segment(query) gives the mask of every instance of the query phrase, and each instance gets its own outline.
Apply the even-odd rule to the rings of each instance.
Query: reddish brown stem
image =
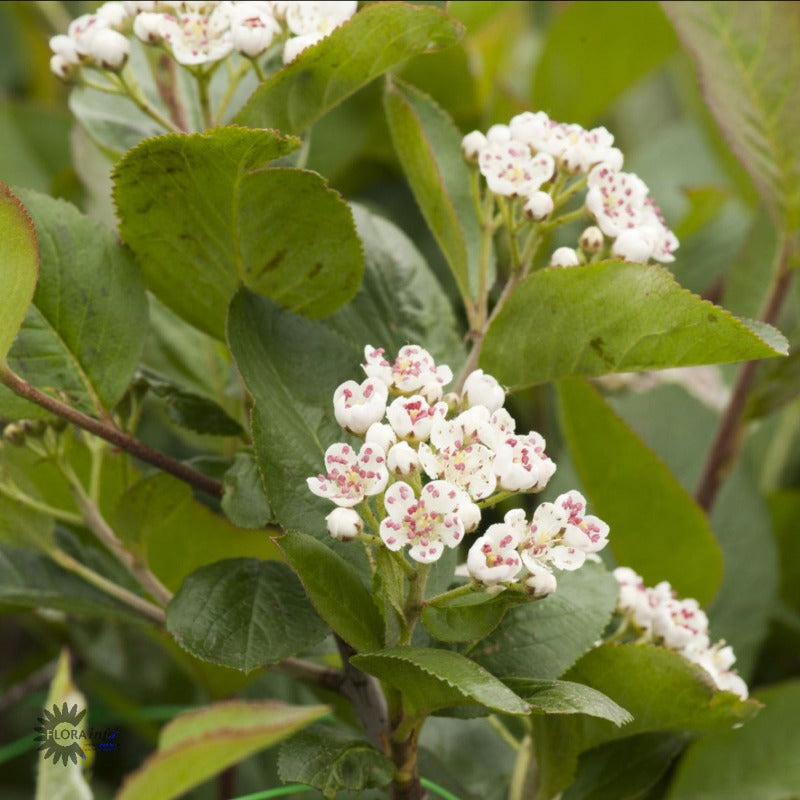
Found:
[[[718,428],[697,488],[695,497],[699,505],[707,512],[711,511],[720,489],[730,470],[740,449],[744,433],[744,423],[743,418],[747,400],[756,377],[758,361],[750,361],[743,365],[737,377],[729,403],[724,412]],[[788,248],[784,247],[780,255],[777,277],[759,319],[772,325],[777,319],[791,283],[793,273],[788,267],[789,255]]]
[[[223,488],[221,483],[197,471],[185,464],[167,455],[148,446],[108,423],[96,419],[56,399],[34,387],[3,364],[0,368],[0,381],[19,396],[47,410],[58,417],[107,441],[122,450],[212,496],[222,498]]]

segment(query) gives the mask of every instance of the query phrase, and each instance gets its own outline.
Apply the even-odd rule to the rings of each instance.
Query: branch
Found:
[[[0,381],[19,396],[47,410],[70,423],[99,437],[143,461],[187,483],[197,489],[218,498],[222,498],[223,492],[222,484],[172,457],[154,449],[125,433],[118,428],[89,416],[37,389],[12,371],[6,363],[0,366]]]
[[[712,509],[720,489],[727,476],[740,449],[744,433],[743,417],[747,399],[756,377],[758,361],[749,361],[741,368],[734,385],[730,401],[723,414],[697,488],[695,498],[700,506],[708,513]],[[785,242],[779,246],[776,279],[760,316],[761,321],[772,324],[776,321],[786,297],[794,274],[789,267],[790,248]]]
[[[325,667],[316,663],[294,658],[288,658],[270,667],[272,670],[327,690],[341,693],[347,677],[343,671]]]

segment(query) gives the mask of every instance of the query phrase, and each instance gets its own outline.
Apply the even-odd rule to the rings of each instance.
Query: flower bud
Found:
[[[419,392],[426,400],[431,405],[438,403],[442,399],[443,393],[443,389],[442,384],[436,381],[432,381],[421,388]]]
[[[465,159],[470,162],[477,162],[480,152],[487,144],[486,136],[478,130],[474,130],[466,135],[462,140],[461,147],[462,154]]]
[[[97,9],[97,16],[106,22],[111,28],[118,29],[124,27],[129,17],[128,11],[122,2],[106,2]]]
[[[527,217],[533,220],[539,221],[548,217],[553,210],[554,204],[552,197],[545,192],[538,191],[530,194],[524,206],[523,210]]]
[[[579,240],[580,246],[584,252],[593,254],[598,252],[602,249],[604,242],[603,234],[599,227],[595,226],[588,226],[582,233]]]
[[[560,247],[553,252],[550,261],[550,266],[557,267],[571,267],[578,266],[580,263],[578,255],[574,249],[567,247]]]
[[[344,508],[340,507],[335,509],[326,516],[326,521],[328,530],[331,536],[340,541],[347,541],[356,537],[363,529],[363,522],[357,512],[350,508]]]
[[[476,530],[481,520],[481,510],[478,505],[468,500],[459,506],[457,512],[463,523],[464,527],[465,533],[469,533]]]
[[[148,44],[156,44],[162,41],[162,23],[163,15],[159,13],[143,12],[137,15],[134,20],[133,27],[134,34],[142,41]]]
[[[127,38],[119,32],[109,29],[101,29],[94,33],[88,44],[89,55],[101,66],[106,69],[116,71],[120,70],[126,62],[130,53],[130,44]]]
[[[555,592],[557,587],[557,581],[555,576],[548,570],[541,568],[533,571],[525,581],[525,585],[527,592],[535,598],[543,598]]]
[[[35,438],[39,438],[44,435],[48,427],[46,420],[25,420],[20,423],[21,426],[26,435]]]
[[[57,35],[52,37],[49,41],[50,48],[54,54],[62,57],[70,65],[79,63],[80,57],[75,42],[71,37],[64,35]]]
[[[380,446],[384,452],[388,452],[392,446],[397,442],[396,434],[390,425],[378,422],[374,422],[368,429],[365,438],[366,442]]]
[[[511,141],[511,133],[510,129],[507,125],[499,124],[494,124],[488,130],[486,136],[487,142],[495,144],[503,144]]]
[[[70,62],[63,56],[56,54],[50,58],[50,66],[51,72],[63,81],[68,81],[73,77],[75,70],[75,64]]]
[[[482,369],[477,369],[468,376],[464,384],[463,395],[469,407],[484,406],[491,412],[496,411],[503,406],[505,399],[505,392],[494,377],[484,373]]]
[[[399,477],[405,477],[417,473],[420,467],[419,453],[406,442],[402,441],[392,446],[387,455],[387,466],[390,472]]]
[[[2,435],[3,440],[14,446],[24,446],[26,437],[24,429],[21,424],[12,423],[5,426]]]
[[[627,261],[638,263],[646,263],[652,254],[653,250],[653,240],[649,237],[640,229],[631,229],[622,232],[616,239],[613,244],[611,250],[612,255],[620,257]]]

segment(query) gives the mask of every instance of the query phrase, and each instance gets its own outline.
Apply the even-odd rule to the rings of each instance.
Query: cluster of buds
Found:
[[[732,648],[722,641],[712,644],[709,635],[708,618],[695,599],[678,599],[669,582],[662,582],[653,587],[646,587],[642,578],[630,568],[620,567],[613,571],[619,585],[618,611],[637,632],[641,639],[648,640],[678,652],[686,659],[701,666],[710,676],[716,686],[721,690],[732,692],[743,699],[748,698],[748,687],[739,675],[731,669],[736,660]]]
[[[290,2],[271,2],[264,0],[205,2],[154,0],[149,2],[106,2],[94,13],[81,16],[71,23],[67,34],[53,37],[50,42],[53,53],[51,69],[60,79],[69,80],[80,65],[117,72],[124,66],[130,53],[130,34],[134,35],[145,44],[162,47],[180,64],[190,67],[213,64],[236,52],[250,59],[260,57],[277,40],[283,41],[283,59],[286,64],[308,47],[319,41],[350,18],[357,11],[357,2],[312,2],[305,0]]]
[[[580,235],[579,248],[562,247],[553,252],[551,266],[577,266],[589,259],[607,253],[626,260],[645,263],[651,258],[664,263],[674,261],[673,251],[678,247],[678,240],[666,224],[645,183],[636,174],[623,172],[623,153],[615,147],[613,135],[603,127],[586,130],[581,125],[556,122],[540,111],[522,113],[512,118],[508,125],[494,124],[487,132],[473,131],[462,139],[462,152],[467,161],[477,166],[490,192],[497,196],[520,199],[525,216],[534,221],[547,220],[562,201],[570,199],[580,188],[588,187],[583,208],[586,215],[595,222]],[[564,186],[572,178],[572,186]]]
[[[408,547],[409,556],[420,564],[438,560],[446,547],[455,548],[481,524],[481,509],[518,493],[537,493],[544,489],[557,468],[545,452],[545,441],[538,432],[517,433],[515,420],[504,407],[505,391],[493,377],[477,369],[466,378],[461,394],[443,392],[454,376],[447,365],[437,365],[429,353],[418,345],[403,346],[394,362],[387,360],[384,351],[367,345],[363,367],[367,377],[363,382],[347,381],[336,389],[333,399],[335,418],[346,431],[364,440],[360,447],[336,442],[325,453],[326,473],[307,479],[309,490],[338,506],[326,517],[330,534],[339,539],[354,539],[364,531],[364,517],[373,520],[382,545],[396,552]],[[538,507],[529,524],[522,509],[507,513],[504,522],[490,526],[468,551],[467,572],[476,583],[500,589],[520,580],[523,572],[526,590],[537,598],[551,593],[557,587],[553,569],[577,569],[607,543],[608,525],[585,513],[585,501],[578,492],[570,492]],[[379,523],[369,504],[374,497]]]

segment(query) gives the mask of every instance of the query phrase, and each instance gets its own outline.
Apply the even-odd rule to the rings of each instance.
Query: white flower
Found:
[[[365,443],[357,454],[349,444],[337,443],[330,446],[325,453],[325,463],[329,474],[306,479],[311,492],[318,496],[326,498],[343,507],[352,507],[359,503],[366,497],[378,494],[384,490],[388,481],[388,472],[386,468],[384,451],[377,445]]]
[[[619,567],[614,570],[613,574],[619,585],[619,591],[617,605],[621,611],[630,613],[635,624],[650,634],[652,628],[652,620],[653,608],[649,591],[645,585],[643,579],[633,570],[627,567]]]
[[[96,14],[86,14],[78,17],[71,22],[68,28],[68,36],[74,43],[77,53],[82,56],[88,56],[90,43],[95,34],[100,30],[109,29],[109,22]]]
[[[426,484],[417,498],[412,487],[402,481],[392,484],[386,492],[384,503],[388,515],[380,524],[380,536],[390,550],[401,550],[406,544],[411,545],[409,555],[415,560],[422,563],[430,563],[439,559],[446,547],[455,548],[465,535],[463,523],[457,512],[459,502],[463,497],[457,488],[445,481],[436,480]]]
[[[585,514],[586,500],[578,491],[572,490],[557,497],[553,505],[559,510],[564,523],[563,540],[569,546],[576,547],[588,553],[598,552],[606,546],[608,540],[609,526],[596,516]]]
[[[481,520],[481,508],[471,501],[469,496],[466,492],[462,492],[462,495],[458,505],[457,512],[463,523],[466,534],[476,530]]]
[[[622,232],[615,240],[611,249],[611,254],[630,262],[641,263],[646,263],[651,256],[655,245],[654,236],[650,235],[644,228],[633,228]]]
[[[487,145],[487,138],[482,132],[475,130],[463,137],[461,147],[462,153],[465,159],[469,161],[477,161],[479,154]]]
[[[329,534],[340,541],[346,541],[355,538],[363,529],[363,522],[357,512],[351,508],[337,507],[325,517]]]
[[[703,647],[708,646],[708,618],[694,598],[679,600],[671,598],[658,606],[655,610],[653,616],[653,631],[654,635],[661,638],[665,646],[679,650],[693,645]]]
[[[128,10],[122,2],[106,2],[98,8],[96,13],[99,17],[107,22],[110,27],[117,29],[123,27],[127,23],[129,16]]]
[[[124,0],[123,5],[128,15],[133,16],[143,12],[153,12],[156,7],[156,0],[143,0],[139,1],[131,0]]]
[[[549,119],[546,113],[540,111],[535,113],[531,112],[525,112],[512,118],[509,125],[512,136],[515,140],[525,144],[535,151],[548,153],[554,156],[559,156],[563,150],[563,131],[559,124]]]
[[[310,34],[308,35],[291,37],[285,41],[282,57],[283,63],[288,64],[297,58],[303,51],[316,44],[325,37],[321,34]]]
[[[254,58],[262,54],[271,44],[275,36],[281,32],[280,26],[268,9],[261,4],[245,2],[239,2],[233,9],[231,19],[231,30],[233,46],[237,51],[250,58]]]
[[[54,54],[50,59],[49,65],[52,73],[62,80],[67,81],[72,75],[76,65],[60,55]]]
[[[432,406],[420,395],[413,395],[409,397],[398,397],[389,405],[386,411],[387,418],[398,438],[419,442],[425,441],[430,435],[433,423],[437,417],[444,417],[447,412],[447,406],[443,403],[438,403]]]
[[[475,580],[489,585],[513,581],[523,567],[516,549],[520,542],[520,538],[512,527],[502,523],[490,525],[483,536],[475,541],[468,552],[467,563],[469,573]]]
[[[466,492],[474,499],[483,499],[492,494],[496,485],[496,478],[493,468],[494,455],[491,450],[483,445],[469,440],[459,419],[447,421],[442,416],[435,421],[431,428],[430,437],[431,444],[436,448],[436,453],[425,442],[419,445],[419,459],[427,474],[433,478],[443,478]]]
[[[587,253],[597,253],[602,249],[604,242],[604,237],[602,231],[596,226],[588,226],[582,233],[579,240],[580,246],[583,251]]]
[[[512,138],[509,126],[502,124],[494,124],[487,130],[486,139],[490,144],[507,144]]]
[[[354,1],[347,1],[311,2],[302,0],[298,2],[290,2],[286,4],[285,15],[285,20],[290,31],[297,36],[309,36],[318,35],[322,37],[326,36],[353,16],[356,12],[358,3]]]
[[[135,17],[133,25],[133,32],[140,40],[148,44],[156,44],[162,41],[162,14],[150,12],[141,12]]]
[[[529,569],[530,574],[525,581],[525,586],[533,597],[538,598],[546,597],[556,591],[557,585],[557,580],[553,573],[548,569],[539,565],[534,565],[534,569]]]
[[[479,441],[491,449],[496,451],[508,438],[514,434],[516,427],[516,421],[505,408],[500,408],[492,414],[485,413],[485,418],[477,420],[476,433],[471,434],[478,437]],[[462,413],[461,418],[483,408],[479,406]]]
[[[51,49],[54,54],[61,57],[67,64],[74,65],[79,63],[80,57],[75,42],[71,37],[64,35],[55,35],[48,41]]]
[[[390,425],[377,422],[369,426],[365,437],[365,441],[377,444],[387,453],[393,444],[397,443],[397,437]]]
[[[653,199],[649,197],[645,199],[642,229],[648,232],[653,244],[651,257],[662,263],[670,263],[675,260],[673,253],[679,246],[679,242],[676,236],[666,225],[660,210]]]
[[[586,173],[596,164],[607,162],[608,157],[614,158],[614,154],[610,154],[614,139],[613,135],[604,127],[596,128],[588,131],[576,126],[577,130],[570,130],[565,139],[565,147],[561,155],[561,161],[565,168],[571,173]]]
[[[121,69],[128,59],[130,52],[130,42],[123,34],[111,29],[102,29],[95,32],[88,41],[88,54],[97,64],[106,69],[116,71]]]
[[[565,247],[559,247],[552,253],[550,261],[550,266],[555,267],[572,267],[579,266],[580,260],[577,252],[573,248]]]
[[[522,558],[525,565],[531,572],[552,566],[569,571],[577,569],[584,564],[586,553],[578,548],[564,545],[562,532],[564,527],[563,516],[555,505],[550,503],[543,503],[535,510],[528,537],[522,544]]]
[[[482,369],[477,369],[469,374],[464,383],[463,394],[469,407],[478,406],[485,406],[490,412],[494,412],[502,407],[505,401],[505,392],[496,379],[492,376],[484,373]]]
[[[413,449],[407,442],[402,441],[393,446],[388,452],[387,459],[387,465],[390,472],[396,476],[405,477],[418,472],[420,467],[420,460],[417,450]]]
[[[539,221],[544,219],[550,215],[554,207],[554,202],[552,198],[548,193],[540,191],[536,191],[531,193],[523,207],[523,210],[527,217],[533,220]]]
[[[382,419],[386,411],[386,405],[388,398],[388,389],[384,383],[375,379],[366,379],[360,385],[351,380],[343,383],[336,389],[333,399],[335,418],[342,427],[358,435],[365,434],[370,427]]]
[[[210,63],[220,60],[229,55],[233,47],[230,25],[230,7],[222,3],[215,5],[204,3],[191,11],[188,3],[185,9],[176,9],[175,13],[162,14],[161,35],[171,48],[175,60],[184,65],[196,65]]]
[[[538,433],[531,431],[527,436],[509,436],[497,447],[494,463],[494,467],[500,488],[511,492],[539,491],[544,488],[556,470],[556,466],[545,453],[545,441]]]
[[[486,179],[489,189],[495,194],[509,196],[525,196],[539,189],[541,185],[552,177],[555,167],[553,158],[544,152],[532,158],[529,147],[513,140],[506,143],[491,143],[481,151],[479,158],[480,171]]]
[[[641,226],[644,217],[645,201],[649,189],[636,174],[614,171],[604,165],[600,165],[589,172],[586,206],[603,232],[610,237],[617,237],[625,230]]]
[[[401,348],[394,363],[390,364],[386,358],[384,350],[367,345],[364,350],[366,363],[361,366],[368,376],[377,378],[385,383],[389,388],[404,394],[423,391],[429,392],[432,384],[443,386],[452,381],[453,375],[451,369],[446,365],[437,365],[428,351],[416,345],[407,345]]]

